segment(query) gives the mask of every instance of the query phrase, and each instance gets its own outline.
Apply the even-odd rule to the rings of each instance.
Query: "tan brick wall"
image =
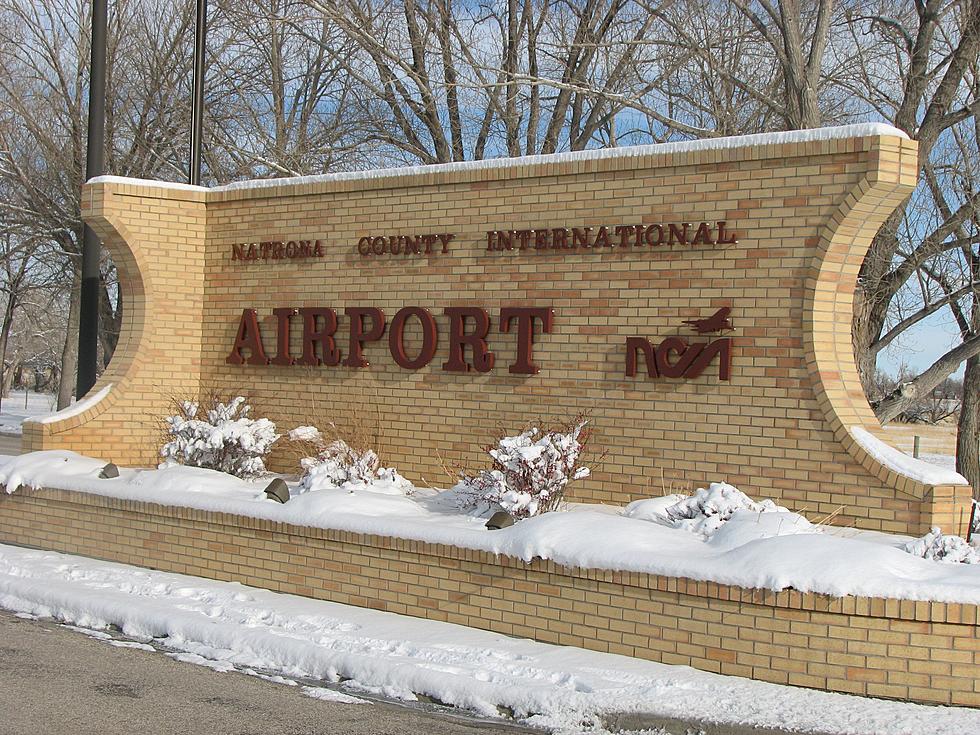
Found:
[[[549,642],[633,656],[725,674],[836,691],[943,704],[980,706],[980,610],[977,606],[848,597],[834,598],[788,591],[779,593],[641,574],[565,568],[539,559],[529,562],[441,545],[287,525],[244,517],[148,504],[56,490],[21,490],[13,495],[0,494],[0,541],[38,547],[258,586],[278,591],[464,625]]]
[[[124,283],[138,282],[127,303],[127,337],[104,382],[119,382],[108,399],[77,420],[26,430],[28,447],[66,447],[129,464],[152,464],[157,443],[154,424],[171,395],[205,386],[249,393],[258,409],[287,430],[300,423],[359,425],[376,436],[382,458],[417,483],[447,484],[443,465],[479,468],[486,462],[480,449],[500,426],[514,431],[530,419],[559,419],[583,410],[591,415],[605,459],[591,478],[572,487],[577,500],[618,503],[724,479],[757,497],[771,497],[816,519],[835,514],[835,522],[916,535],[935,523],[962,534],[968,518],[968,488],[926,486],[890,471],[866,454],[849,436],[850,427],[879,428],[856,379],[849,332],[857,271],[877,226],[913,187],[917,168],[915,143],[895,137],[872,137],[698,151],[499,165],[479,170],[431,170],[366,178],[289,182],[253,190],[189,191],[129,183],[102,183],[87,189],[85,213],[124,268]],[[258,309],[268,354],[275,351],[274,307],[329,306],[341,312],[340,347],[346,354],[344,306],[381,306],[389,320],[404,305],[424,306],[435,315],[442,341],[432,365],[414,372],[398,368],[383,341],[366,346],[370,369],[234,366],[225,364],[244,306]],[[486,230],[723,221],[737,232],[737,246],[606,248],[599,252],[486,252]],[[695,380],[624,378],[625,338],[638,335],[654,340],[691,333],[680,323],[730,303],[735,327],[731,382],[720,382],[713,367]],[[447,305],[485,307],[494,322],[489,340],[498,364],[489,375],[447,373],[438,369],[446,357]],[[556,310],[554,332],[536,339],[537,376],[509,375],[516,339],[498,330],[501,306],[550,306]],[[427,258],[361,258],[355,248],[362,235],[454,232],[450,254]],[[325,242],[326,258],[310,261],[231,262],[232,243],[317,238]],[[293,355],[299,352],[299,324],[293,327]]]

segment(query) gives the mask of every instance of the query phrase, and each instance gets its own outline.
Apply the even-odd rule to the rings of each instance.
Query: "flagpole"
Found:
[[[76,394],[78,400],[89,391],[96,381],[98,351],[100,277],[100,241],[95,232],[85,224],[82,251]],[[93,0],[86,163],[86,181],[104,173],[105,115],[105,101],[107,0]]]
[[[191,185],[200,185],[202,162],[202,144],[204,101],[204,88],[207,15],[208,9],[207,0],[197,0],[197,17],[195,38],[192,103],[190,155],[188,180]]]

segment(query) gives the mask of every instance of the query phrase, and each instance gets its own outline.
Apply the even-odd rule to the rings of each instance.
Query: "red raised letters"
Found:
[[[437,348],[437,328],[435,320],[428,311],[420,307],[404,307],[398,311],[392,321],[389,333],[389,348],[393,358],[398,365],[405,369],[416,370],[426,366],[433,358]],[[407,319],[413,315],[420,321],[422,329],[422,346],[418,355],[413,359],[408,358],[405,352],[404,341],[404,332]]]
[[[382,310],[375,307],[349,307],[345,309],[345,313],[351,320],[350,329],[349,356],[342,362],[347,367],[365,367],[370,364],[363,356],[363,347],[366,342],[379,340],[383,335],[385,328],[385,318]],[[364,318],[372,320],[372,325],[370,329],[365,329]]]
[[[517,319],[517,359],[508,369],[511,374],[525,374],[532,375],[539,372],[539,367],[532,362],[533,332],[534,319],[541,320],[543,333],[550,333],[553,327],[554,313],[553,309],[547,308],[535,308],[503,307],[500,313],[500,331],[505,332],[510,332],[510,323],[512,319]]]
[[[449,343],[449,358],[442,366],[444,371],[467,372],[472,368],[481,373],[489,372],[494,366],[494,354],[489,351],[486,339],[490,326],[490,320],[486,311],[477,307],[447,307],[444,312],[450,318]],[[473,349],[473,361],[472,366],[465,361],[464,348],[467,344]],[[475,330],[467,335],[465,321],[468,316],[475,322]]]
[[[238,332],[232,349],[226,359],[227,363],[232,364],[267,365],[269,361],[263,348],[255,309],[244,309],[240,321]],[[242,354],[242,348],[250,350],[250,355],[246,360]]]
[[[337,319],[335,311],[329,308],[315,307],[304,308],[298,309],[303,318],[303,334],[302,338],[303,354],[295,363],[310,366],[316,366],[322,364],[333,366],[338,365],[340,361],[340,353],[336,346],[334,335],[337,329]],[[321,345],[322,359],[317,353],[317,344]],[[322,318],[322,327],[317,321]]]

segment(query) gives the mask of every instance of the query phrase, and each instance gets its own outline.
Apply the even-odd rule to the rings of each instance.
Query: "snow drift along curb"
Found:
[[[156,639],[162,644],[213,663],[278,671],[283,676],[328,680],[352,679],[345,688],[355,693],[364,690],[412,699],[413,691],[493,717],[499,705],[509,708],[528,723],[563,732],[578,732],[605,718],[623,725],[653,717],[684,720],[696,712],[708,723],[754,728],[883,735],[970,732],[980,727],[980,711],[926,707],[796,689],[571,648],[547,645],[456,626],[273,593],[260,589],[45,552],[0,546],[0,607],[98,629],[113,624],[137,640]]]
[[[974,683],[980,676],[980,607],[973,605],[853,597],[833,598],[790,590],[777,593],[640,573],[566,568],[553,561],[528,561],[447,545],[298,526],[239,516],[149,504],[64,491],[42,490],[0,496],[0,541],[52,548],[187,573],[212,574],[279,591],[454,623],[524,637],[810,687],[939,703],[980,705]],[[756,542],[745,563],[761,563],[761,557],[787,552]],[[815,567],[829,563],[818,553],[808,562]],[[853,568],[855,558],[836,560]],[[787,542],[793,538],[782,536],[768,541]],[[569,532],[580,536],[582,529],[573,525]]]

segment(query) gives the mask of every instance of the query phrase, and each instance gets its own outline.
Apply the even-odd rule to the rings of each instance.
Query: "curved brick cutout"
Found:
[[[85,187],[83,205],[86,221],[103,241],[118,270],[123,299],[123,323],[114,358],[89,395],[111,385],[109,392],[99,401],[76,415],[69,407],[66,419],[24,423],[23,448],[30,451],[53,448],[68,448],[90,456],[139,465],[155,465],[161,418],[170,407],[171,398],[197,396],[200,380],[200,305],[180,301],[203,294],[203,257],[204,197],[202,192],[168,192],[158,196],[141,186],[107,186],[96,183]],[[167,344],[180,346],[179,355],[167,348]]]
[[[259,409],[281,424],[324,422],[340,407],[367,395],[385,411],[384,458],[414,480],[441,477],[433,444],[446,462],[472,467],[485,462],[479,450],[489,426],[520,426],[530,417],[554,418],[580,409],[591,410],[611,452],[600,472],[576,487],[574,500],[619,502],[725,478],[756,496],[770,496],[815,518],[837,512],[836,522],[917,535],[933,524],[962,533],[968,520],[968,486],[927,487],[886,469],[856,445],[847,430],[852,426],[877,427],[856,379],[849,330],[856,271],[877,225],[915,184],[915,144],[893,134],[862,135],[816,140],[785,135],[780,142],[728,147],[647,148],[492,164],[488,167],[454,166],[318,180],[287,180],[256,188],[203,189],[123,180],[102,180],[88,186],[84,211],[134,280],[125,309],[127,339],[104,381],[120,380],[103,404],[44,433],[29,424],[25,440],[31,448],[65,447],[127,464],[155,464],[158,420],[175,394],[192,394],[206,384],[234,392],[245,386]],[[275,334],[272,307],[378,305],[390,315],[409,304],[429,307],[439,320],[445,305],[483,305],[494,317],[503,305],[552,305],[556,310],[555,331],[535,346],[536,376],[459,376],[431,368],[403,372],[381,351],[368,371],[225,365],[242,307],[258,308],[267,340]],[[727,220],[739,234],[737,246],[594,254],[487,253],[484,232],[491,229]],[[689,382],[623,377],[623,340],[637,334],[657,339],[684,333],[681,322],[729,303],[736,328],[732,381],[723,384],[710,371]],[[363,234],[391,232],[456,232],[451,255],[408,263],[369,262],[357,256],[355,244]],[[229,256],[233,243],[316,237],[328,241],[327,258],[313,262],[236,265]],[[513,362],[513,345],[497,334],[498,367]],[[312,402],[323,408],[320,416],[302,415]]]
[[[852,438],[851,429],[861,427],[888,441],[867,401],[856,370],[850,333],[839,326],[851,323],[858,276],[867,248],[878,229],[915,187],[918,168],[918,147],[915,141],[896,137],[879,141],[875,152],[877,164],[844,200],[821,233],[807,280],[805,307],[806,321],[805,338],[807,362],[813,374],[816,394],[825,416],[835,435],[857,462],[899,494],[923,501],[931,515],[931,524],[953,528],[965,533],[969,518],[972,489],[967,486],[931,486],[901,475],[884,466]]]

